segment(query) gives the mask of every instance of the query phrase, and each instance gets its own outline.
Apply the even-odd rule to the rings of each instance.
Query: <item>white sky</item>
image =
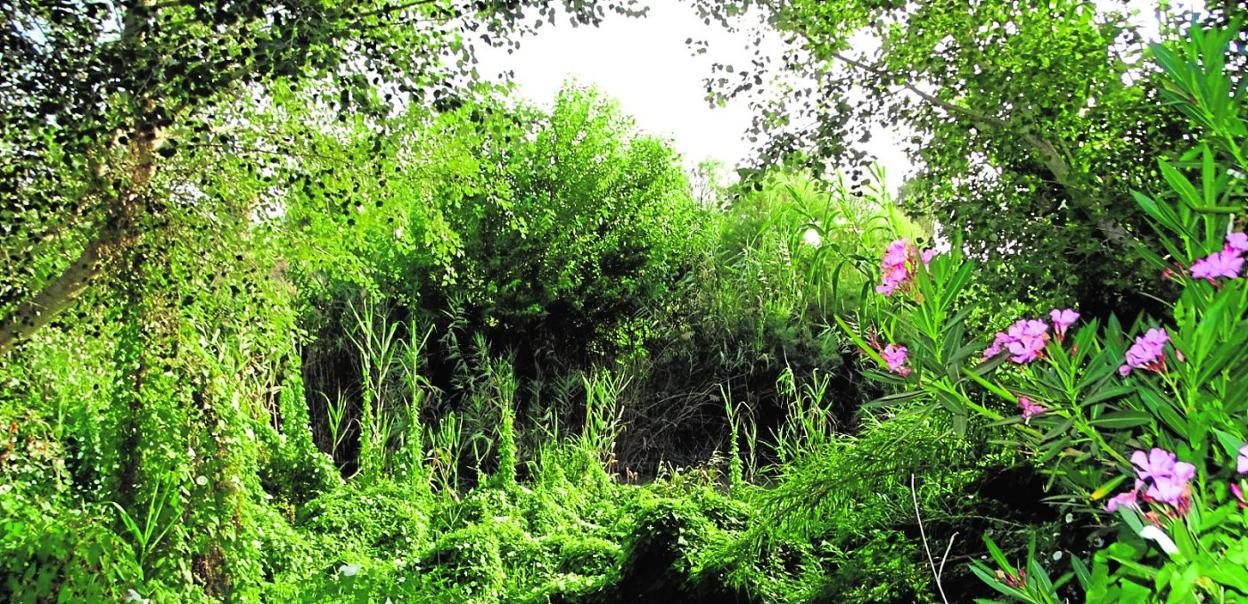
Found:
[[[750,54],[745,45],[752,40],[747,33],[730,34],[717,24],[705,25],[686,2],[675,0],[650,0],[650,16],[638,20],[610,14],[600,27],[571,27],[565,20],[541,29],[536,37],[524,39],[519,50],[510,55],[501,49],[480,48],[481,74],[488,77],[513,69],[519,94],[534,104],[548,108],[565,80],[573,79],[582,84],[592,84],[617,100],[625,113],[634,117],[641,130],[669,138],[691,168],[704,159],[715,158],[733,167],[747,157],[752,146],[745,138],[752,117],[745,99],[732,100],[726,107],[713,108],[707,103],[702,82],[714,61],[730,64],[748,64]],[[876,127],[864,149],[884,166],[889,188],[895,190],[914,168],[899,147],[904,134]],[[1139,12],[1138,22],[1149,25],[1154,35],[1153,0],[1133,0],[1128,4]],[[709,42],[709,52],[695,57],[684,42],[688,37]],[[1192,5],[1199,0],[1182,0],[1171,4]]]
[[[562,85],[568,79],[595,86],[618,101],[622,110],[636,119],[638,126],[646,132],[670,138],[690,167],[707,158],[718,159],[733,167],[747,156],[752,145],[745,138],[752,116],[745,99],[734,99],[727,106],[712,108],[705,99],[703,79],[711,74],[711,63],[748,64],[751,54],[744,45],[752,40],[746,33],[730,34],[717,24],[705,25],[688,3],[675,0],[651,0],[649,16],[638,20],[610,14],[601,26],[573,28],[564,21],[541,29],[536,37],[522,40],[520,49],[509,56],[504,50],[487,48],[479,49],[481,75],[489,77],[511,68],[521,96],[538,105],[548,108]],[[709,42],[709,52],[695,57],[684,41],[689,37]]]

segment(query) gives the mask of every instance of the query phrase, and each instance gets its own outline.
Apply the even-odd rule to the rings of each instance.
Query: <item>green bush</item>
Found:
[[[353,483],[321,495],[299,509],[296,525],[335,539],[341,551],[352,551],[368,555],[378,551],[391,552],[411,552],[419,549],[426,543],[430,520],[426,511],[427,502],[413,497],[412,491],[385,481],[379,481],[366,485]]]

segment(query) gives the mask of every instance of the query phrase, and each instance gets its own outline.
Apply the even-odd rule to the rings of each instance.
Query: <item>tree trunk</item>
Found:
[[[138,211],[142,197],[146,195],[155,171],[154,153],[160,137],[159,129],[147,125],[147,119],[157,107],[152,99],[138,101],[145,114],[137,119],[128,139],[128,185],[116,198],[103,228],[61,275],[51,281],[0,321],[0,358],[19,341],[26,339],[71,306],[88,286],[102,271],[103,263],[119,254],[136,236]],[[121,38],[123,43],[134,43],[142,38],[146,20],[151,18],[148,11],[127,10]],[[152,0],[138,0],[137,5],[145,8],[150,7]],[[86,196],[99,192],[88,190]],[[93,172],[102,168],[92,167]]]
[[[11,313],[0,326],[0,354],[5,353],[15,342],[25,339],[48,323],[72,304],[91,281],[98,275],[101,252],[112,243],[105,237],[91,241],[76,260],[58,277]]]
[[[131,137],[129,145],[130,170],[128,187],[117,197],[108,223],[61,275],[52,280],[33,296],[19,306],[0,322],[0,357],[18,342],[26,339],[71,306],[88,286],[101,272],[105,262],[118,256],[138,235],[136,231],[142,197],[146,195],[155,172],[154,151],[158,137],[157,133],[140,131]]]

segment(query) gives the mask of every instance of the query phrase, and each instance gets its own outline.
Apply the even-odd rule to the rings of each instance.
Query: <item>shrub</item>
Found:
[[[426,542],[429,519],[424,507],[426,502],[413,497],[410,491],[386,481],[378,481],[374,484],[364,485],[352,483],[319,496],[299,510],[296,525],[336,539],[342,551],[355,551],[364,555],[374,551],[416,551]]]
[[[1091,600],[1175,601],[1248,598],[1248,518],[1242,474],[1248,473],[1248,437],[1242,418],[1248,384],[1248,286],[1242,276],[1248,236],[1236,230],[1233,216],[1243,192],[1236,180],[1248,169],[1243,150],[1247,137],[1229,79],[1221,71],[1233,30],[1204,31],[1193,26],[1188,44],[1178,53],[1158,45],[1152,51],[1168,74],[1172,99],[1209,134],[1191,156],[1198,158],[1199,188],[1179,168],[1163,160],[1158,164],[1175,202],[1137,193],[1136,199],[1154,224],[1169,258],[1141,249],[1143,259],[1182,288],[1168,320],[1141,319],[1128,331],[1116,321],[1082,321],[1073,309],[1053,309],[1046,317],[1022,317],[987,344],[964,336],[964,314],[953,306],[973,267],[955,252],[925,263],[906,260],[895,319],[881,327],[889,347],[859,343],[887,372],[876,376],[912,391],[892,398],[929,398],[964,426],[975,416],[1011,427],[1059,489],[1061,505],[1097,524],[1110,524],[1116,513],[1116,541],[1092,555],[1090,564],[1074,557],[1072,572],[1051,580],[1030,547],[1025,564],[1016,567],[990,538],[986,542],[996,567],[977,562],[972,570],[1000,593],[1025,602],[1059,602],[1057,590],[1074,577]],[[985,392],[1008,402],[1017,411],[1002,413],[980,397]]]

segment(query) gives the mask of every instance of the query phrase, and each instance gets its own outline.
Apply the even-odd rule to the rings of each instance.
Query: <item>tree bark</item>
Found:
[[[116,199],[108,222],[65,271],[20,305],[0,322],[0,356],[50,322],[74,303],[90,283],[101,273],[105,262],[118,256],[137,236],[136,230],[142,199],[147,193],[155,171],[154,151],[158,140],[158,133],[141,131],[130,137],[129,148],[130,165],[128,186]]]
[[[0,326],[0,355],[5,352],[16,343],[27,338],[69,307],[80,295],[86,287],[98,274],[102,252],[114,244],[110,237],[101,237],[89,243],[76,260],[59,276],[12,312]]]

